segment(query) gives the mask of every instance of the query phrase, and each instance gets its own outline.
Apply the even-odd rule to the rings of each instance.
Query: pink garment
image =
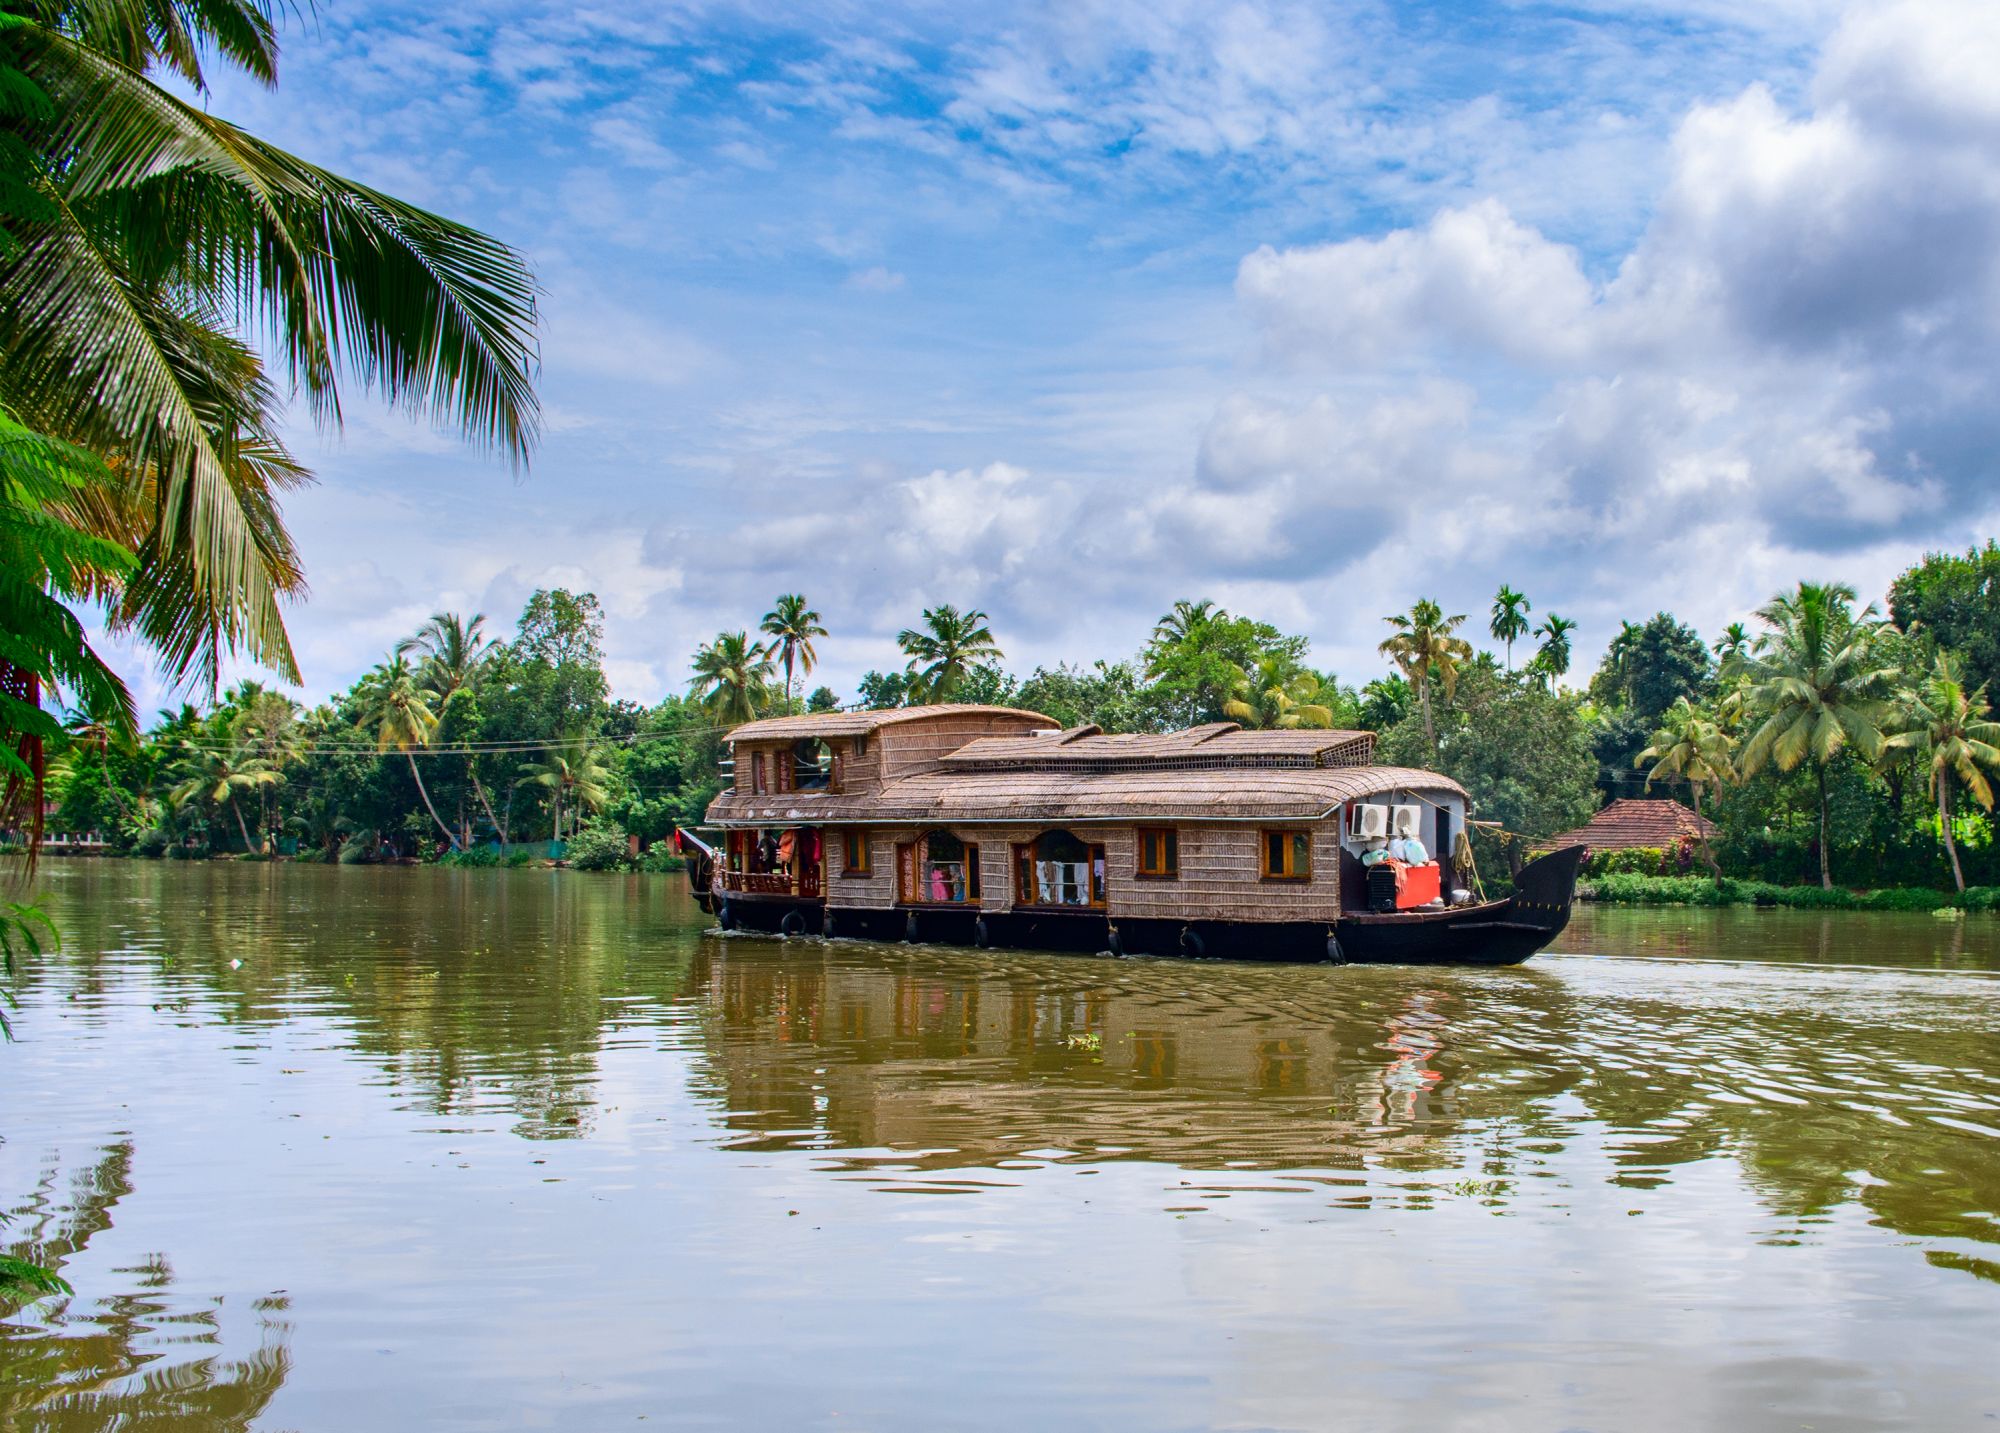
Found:
[[[949,900],[949,889],[945,872],[942,867],[934,866],[932,870],[932,900],[938,902],[945,902]]]

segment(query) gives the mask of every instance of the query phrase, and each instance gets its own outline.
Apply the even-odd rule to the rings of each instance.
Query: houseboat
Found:
[[[734,780],[706,812],[713,843],[682,831],[696,897],[725,929],[1000,947],[1288,960],[1512,964],[1543,948],[1567,923],[1582,847],[1554,851],[1522,869],[1510,898],[1488,902],[1472,897],[1466,791],[1439,773],[1374,764],[1372,732],[1246,729],[1224,721],[1169,734],[1107,734],[1092,726],[1066,729],[1040,713],[991,706],[937,705],[782,717],[749,722],[728,732]]]

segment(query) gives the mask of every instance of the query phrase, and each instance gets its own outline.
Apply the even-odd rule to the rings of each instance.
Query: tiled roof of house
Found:
[[[1548,844],[1555,848],[1580,844],[1597,851],[1637,848],[1667,848],[1675,845],[1684,837],[1714,836],[1717,827],[1678,801],[1666,799],[1619,798],[1598,812],[1586,825],[1553,838]]]

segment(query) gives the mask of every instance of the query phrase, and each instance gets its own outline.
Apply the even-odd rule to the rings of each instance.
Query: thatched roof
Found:
[[[1546,844],[1556,848],[1579,844],[1598,851],[1638,848],[1669,848],[1683,840],[1716,835],[1716,825],[1676,800],[1664,799],[1619,798],[1602,809],[1586,825],[1556,837]]]
[[[1016,736],[994,736],[975,739],[942,759],[947,768],[961,770],[1033,767],[1069,770],[1100,768],[1281,765],[1299,767],[1366,764],[1372,754],[1374,735],[1369,732],[1299,729],[1245,731],[1235,723],[1219,722],[1171,733],[1104,734],[1094,726]]]
[[[1302,822],[1324,819],[1343,803],[1402,790],[1466,797],[1460,785],[1437,773],[1385,765],[1269,769],[1215,768],[1176,770],[1038,771],[1034,770],[932,771],[897,779],[868,797],[804,792],[753,795],[728,791],[709,810],[711,821],[766,821],[771,824],[934,825],[1023,824],[1045,825],[1156,820]]]
[[[861,736],[888,726],[952,716],[1016,718],[1023,727],[1055,729],[1059,723],[1043,714],[1006,707],[968,704],[936,704],[896,708],[818,713],[762,719],[737,726],[729,731],[724,739],[729,742]]]

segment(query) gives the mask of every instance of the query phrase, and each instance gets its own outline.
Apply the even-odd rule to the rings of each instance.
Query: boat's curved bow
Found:
[[[1515,879],[1513,893],[1505,899],[1443,910],[1349,915],[1339,922],[1338,937],[1344,958],[1360,962],[1500,965],[1520,963],[1548,945],[1567,925],[1586,848],[1571,845],[1549,853],[1526,865]]]

